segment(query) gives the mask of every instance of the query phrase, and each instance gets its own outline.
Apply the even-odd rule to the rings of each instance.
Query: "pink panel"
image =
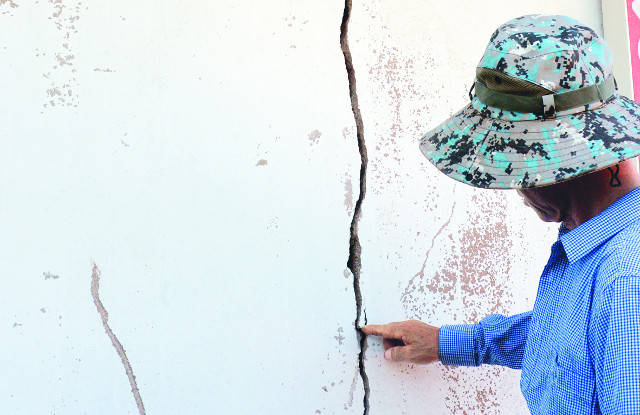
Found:
[[[639,102],[640,98],[640,58],[639,54],[640,38],[640,1],[636,0],[627,0],[627,7],[628,25],[630,44],[630,49],[632,72],[634,99]],[[634,1],[636,4],[634,9],[633,5]]]

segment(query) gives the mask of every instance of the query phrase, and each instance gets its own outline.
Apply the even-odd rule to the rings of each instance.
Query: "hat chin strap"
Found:
[[[483,104],[492,107],[514,112],[525,113],[530,113],[547,118],[554,118],[556,113],[591,104],[598,102],[603,103],[613,97],[617,88],[613,74],[601,83],[588,86],[574,90],[555,94],[550,94],[539,96],[526,96],[510,94],[489,89],[481,82],[476,80],[474,85],[476,96]]]

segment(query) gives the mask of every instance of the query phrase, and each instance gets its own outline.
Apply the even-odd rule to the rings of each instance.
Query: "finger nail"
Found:
[[[384,356],[387,361],[391,361],[391,349],[389,349],[385,351]]]

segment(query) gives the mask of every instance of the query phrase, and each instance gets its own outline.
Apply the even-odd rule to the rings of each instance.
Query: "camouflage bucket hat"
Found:
[[[612,71],[612,52],[606,44],[593,30],[566,16],[529,15],[514,19],[500,26],[492,35],[487,48],[476,70],[475,97],[470,92],[471,103],[423,137],[420,142],[420,150],[441,171],[453,179],[476,187],[489,188],[527,188],[553,184],[613,165],[640,154],[640,105],[627,98],[617,94]]]

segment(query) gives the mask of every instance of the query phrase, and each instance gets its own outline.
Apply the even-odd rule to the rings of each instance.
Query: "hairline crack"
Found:
[[[99,294],[99,288],[101,272],[95,263],[93,263],[91,287],[91,293],[95,305],[101,318],[104,327],[106,332],[118,354],[121,359],[131,386],[131,390],[133,395],[140,415],[145,415],[146,413],[143,403],[132,368],[124,348],[108,324],[108,313],[100,299]]]

